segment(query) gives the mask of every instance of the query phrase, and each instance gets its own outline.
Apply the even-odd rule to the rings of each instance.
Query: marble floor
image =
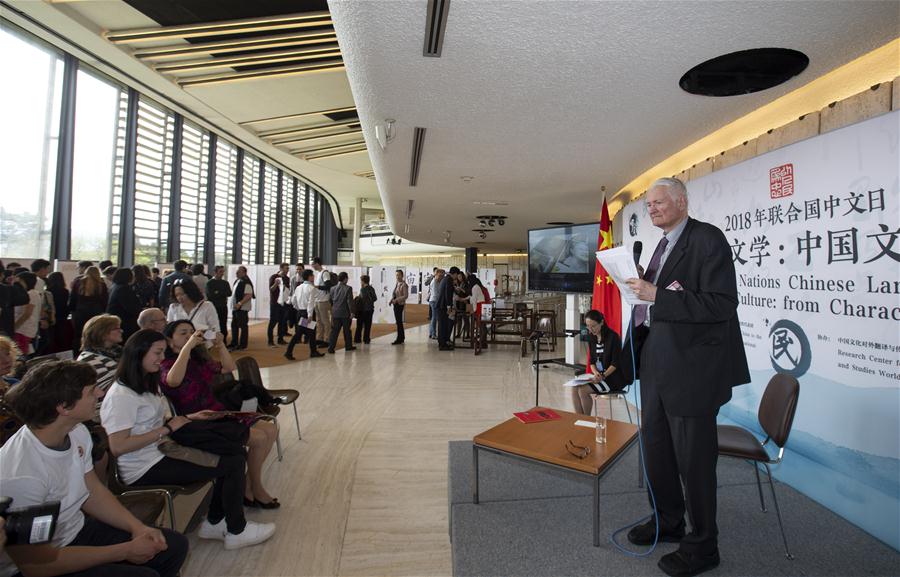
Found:
[[[518,346],[493,347],[476,358],[470,349],[439,353],[435,342],[427,340],[427,326],[408,330],[404,346],[390,346],[393,335],[381,337],[353,352],[338,351],[335,355],[262,370],[267,387],[299,389],[303,440],[298,440],[290,408],[280,416],[285,460],[270,459],[266,467],[267,488],[283,505],[278,511],[247,510],[248,519],[277,523],[277,534],[265,544],[236,551],[224,551],[221,542],[198,540],[195,532],[190,535],[191,552],[182,576],[411,576],[450,575],[452,571],[447,512],[447,441],[467,439],[510,417],[512,412],[530,408],[534,403],[534,375],[529,357],[520,358]],[[573,372],[559,366],[541,369],[541,405],[571,410],[571,402],[562,384]],[[620,402],[615,412],[625,412]]]

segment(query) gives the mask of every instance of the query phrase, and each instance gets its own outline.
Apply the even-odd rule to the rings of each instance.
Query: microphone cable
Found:
[[[641,518],[630,524],[615,530],[609,537],[609,542],[622,553],[634,557],[646,557],[653,553],[658,543],[659,537],[659,517],[655,498],[647,471],[643,440],[643,430],[641,424],[641,412],[638,408],[638,381],[636,373],[636,360],[634,352],[634,336],[633,332],[634,320],[634,311],[635,305],[631,305],[631,318],[628,329],[628,339],[630,346],[633,382],[633,388],[635,409],[638,431],[639,458],[641,465],[642,473],[647,486],[653,512],[649,515]],[[656,531],[652,545],[646,552],[640,553],[630,550],[616,541],[617,537],[622,533],[651,519],[654,519]]]

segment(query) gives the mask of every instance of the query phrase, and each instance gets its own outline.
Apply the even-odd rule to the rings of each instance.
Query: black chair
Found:
[[[783,457],[785,445],[790,434],[799,396],[799,384],[796,378],[783,374],[777,374],[770,379],[760,403],[758,417],[761,426],[767,437],[761,442],[751,433],[742,427],[723,425],[718,426],[719,455],[744,459],[752,464],[755,471],[762,512],[767,512],[764,500],[759,474],[758,464],[762,464],[766,469],[780,529],[784,544],[786,557],[790,560],[794,558],[789,551],[769,465],[779,464]],[[777,458],[772,458],[766,450],[766,446],[770,439],[779,449]]]
[[[112,494],[116,496],[127,508],[129,503],[152,496],[160,497],[164,500],[170,523],[170,529],[177,531],[174,503],[174,498],[178,495],[189,495],[197,492],[209,485],[210,481],[200,481],[183,485],[152,485],[130,486],[120,480],[116,457],[109,450],[108,454],[107,477],[107,486]]]
[[[267,390],[272,396],[280,399],[281,404],[290,404],[293,409],[295,417],[295,422],[298,434],[298,439],[302,440],[297,406],[297,402],[299,398],[299,391],[292,389],[268,389],[264,386],[257,361],[252,357],[248,357],[237,358],[236,365],[239,379],[248,381],[259,387]],[[283,459],[279,436],[278,445],[279,460]],[[275,411],[272,416],[277,416],[279,411]],[[278,407],[273,407],[273,409],[278,409]]]

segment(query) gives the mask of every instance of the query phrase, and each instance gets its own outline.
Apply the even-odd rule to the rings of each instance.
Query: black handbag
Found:
[[[236,380],[231,387],[224,388],[216,392],[215,397],[229,410],[240,410],[244,401],[249,399],[256,398],[260,407],[264,407],[278,404],[276,400],[265,388],[257,386],[250,382],[245,380]]]
[[[224,419],[203,421],[199,420],[194,420],[184,425],[169,435],[171,439],[181,445],[203,450],[218,455],[246,455],[245,447],[249,438],[249,425],[237,420],[226,418]]]

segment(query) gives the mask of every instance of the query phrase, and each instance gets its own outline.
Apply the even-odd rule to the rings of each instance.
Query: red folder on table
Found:
[[[534,409],[530,411],[514,413],[514,416],[522,422],[527,424],[559,419],[562,418],[557,413],[550,409]]]

